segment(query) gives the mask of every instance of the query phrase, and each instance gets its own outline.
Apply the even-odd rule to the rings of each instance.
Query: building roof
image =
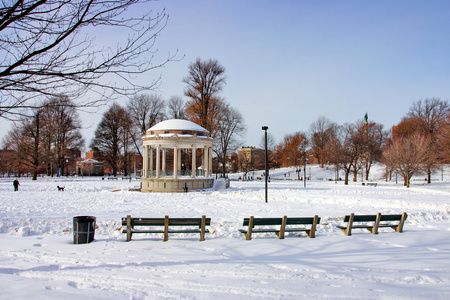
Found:
[[[81,162],[85,163],[100,163],[100,161],[93,159],[89,158],[91,159],[86,159]]]
[[[159,123],[147,130],[152,131],[157,131],[164,130],[162,131],[178,130],[191,131],[204,132],[208,132],[207,130],[199,125],[187,120],[179,119],[169,119],[171,120],[166,120]]]

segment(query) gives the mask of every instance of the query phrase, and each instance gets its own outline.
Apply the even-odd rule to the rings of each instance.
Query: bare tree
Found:
[[[29,157],[30,147],[33,143],[24,133],[24,123],[21,123],[21,125],[13,124],[12,128],[3,139],[3,142],[2,142],[4,150],[11,151],[8,157],[9,161],[6,163],[8,166],[10,171],[14,170],[18,172],[17,176],[21,176],[22,173],[29,170]]]
[[[100,150],[102,158],[105,161],[111,166],[113,172],[113,176],[116,176],[118,171],[122,152],[121,151],[123,145],[124,127],[124,120],[126,117],[126,110],[116,103],[113,103],[105,113],[95,132],[95,137],[89,146],[92,148],[96,147]]]
[[[450,107],[447,101],[442,100],[437,98],[427,98],[427,99],[414,102],[407,116],[411,119],[415,119],[419,121],[419,129],[425,134],[430,137],[434,137],[439,131],[440,127],[445,120],[449,111]]]
[[[311,146],[313,153],[314,157],[318,160],[319,164],[323,167],[324,163],[326,163],[326,155],[325,151],[327,143],[331,140],[333,135],[336,130],[337,124],[322,116],[317,119],[316,121],[311,124],[310,129],[310,136]]]
[[[214,141],[214,150],[219,160],[222,164],[222,174],[224,178],[226,174],[227,157],[233,152],[237,150],[240,146],[241,142],[238,138],[244,134],[246,130],[243,118],[239,111],[229,106],[229,104],[224,104],[221,110],[221,117],[218,121],[218,127]]]
[[[222,89],[225,83],[225,68],[220,65],[218,61],[211,59],[203,62],[199,57],[197,60],[189,65],[188,76],[183,79],[183,82],[187,84],[187,88],[185,91],[185,95],[191,99],[187,103],[186,112],[191,121],[198,124],[209,131],[213,136],[216,129],[215,121],[218,120],[218,115],[220,111],[220,104],[221,100],[218,96],[218,94]]]
[[[153,16],[149,12],[140,17],[128,13],[129,9],[141,3],[148,5],[148,0],[75,0],[71,1],[55,0],[4,0],[0,12],[0,117],[9,118],[22,114],[22,110],[40,106],[34,100],[40,96],[57,96],[63,93],[73,98],[83,95],[89,90],[98,94],[94,100],[78,101],[77,106],[87,106],[98,104],[99,99],[104,100],[117,93],[127,95],[154,88],[160,79],[155,80],[144,86],[136,84],[134,80],[136,76],[162,66],[178,55],[170,55],[159,63],[153,63],[155,40],[167,23],[167,16],[164,11]],[[115,30],[129,36],[115,47],[111,45],[96,46],[93,38],[88,36],[94,28]],[[107,76],[110,82],[103,80]]]
[[[273,134],[269,132],[267,134],[267,146],[268,150],[275,150],[276,146],[276,140]],[[262,134],[262,135],[260,139],[259,146],[261,149],[265,149],[265,134]]]
[[[80,150],[85,142],[80,133],[81,123],[76,110],[71,101],[65,95],[47,100],[42,104],[43,108],[37,109],[33,109],[32,114],[28,117],[23,117],[21,121],[22,136],[26,141],[27,146],[23,148],[26,153],[26,157],[25,162],[32,168],[33,176],[33,180],[37,180],[37,174],[38,168],[47,163],[48,174],[52,175],[51,170],[53,166],[63,171],[69,163],[74,163],[74,159],[72,156],[72,150]]]
[[[37,180],[38,168],[41,162],[41,133],[43,122],[41,117],[42,109],[34,109],[32,117],[28,118],[23,118],[22,123],[22,143],[26,143],[19,148],[25,153],[21,153],[22,158],[28,158],[21,161],[27,162],[32,168],[32,180]]]
[[[186,105],[181,97],[177,96],[173,96],[169,99],[168,104],[168,116],[166,116],[170,119],[187,119],[186,112]]]
[[[130,99],[127,105],[127,111],[132,121],[133,127],[137,128],[140,135],[141,136],[145,135],[146,130],[165,119],[165,104],[161,97],[155,94],[141,94],[135,96]]]
[[[371,122],[364,124],[364,128],[366,141],[366,151],[362,154],[362,159],[365,169],[365,179],[369,181],[369,175],[372,164],[376,161],[380,161],[382,156],[382,152],[384,148],[386,141],[389,137],[389,133],[383,129],[383,125]]]
[[[278,167],[280,166],[278,162],[276,149],[277,145],[276,144],[276,139],[275,139],[273,134],[269,132],[267,133],[267,137],[268,167],[269,169]],[[264,169],[265,167],[265,151],[258,151],[255,156],[254,163],[254,167],[260,169]],[[265,150],[265,134],[263,133],[260,140],[259,146],[260,148]]]
[[[125,113],[122,119],[122,127],[123,125],[122,135],[123,155],[119,165],[123,171],[125,176],[128,176],[131,167],[130,164],[130,156],[132,151],[130,149],[133,143],[136,145],[136,137],[132,133],[133,123],[128,112],[125,111]],[[139,148],[136,147],[139,153],[140,154]]]
[[[56,167],[63,172],[70,161],[73,160],[70,149],[74,149],[81,150],[84,144],[84,140],[80,132],[81,126],[81,122],[73,101],[66,96],[61,96],[57,97],[53,97],[48,101],[46,103],[44,109],[49,111],[49,115],[53,118],[46,120],[46,126],[50,126],[53,130],[54,142],[53,146],[54,152],[54,159]]]
[[[404,179],[404,184],[406,187],[410,187],[410,180],[413,175],[420,171],[421,168],[428,163],[429,158],[428,154],[429,140],[422,135],[418,134],[410,136],[395,139],[391,145],[384,151],[382,160],[401,175]]]
[[[327,147],[328,156],[331,163],[335,165],[337,170],[342,168],[345,172],[345,177],[344,181],[346,185],[348,185],[349,179],[349,175],[351,171],[358,172],[358,162],[365,150],[364,137],[364,133],[361,127],[359,127],[355,124],[346,124],[338,128],[337,133],[332,139]],[[354,180],[356,180],[356,176],[354,174]]]
[[[155,94],[140,94],[130,98],[126,108],[127,113],[131,123],[126,127],[128,131],[126,136],[133,141],[134,147],[136,152],[141,155],[140,149],[142,148],[141,138],[149,128],[165,119],[165,104],[161,97]]]
[[[431,173],[438,159],[438,153],[436,148],[439,135],[448,113],[449,113],[450,109],[448,102],[437,98],[430,98],[414,102],[408,114],[408,118],[417,121],[419,132],[423,134],[427,138],[430,143],[428,150],[428,155],[431,159],[428,160],[428,165],[426,166],[428,179],[428,183],[431,183]]]
[[[283,141],[277,146],[278,158],[278,163],[282,166],[297,166],[297,170],[300,165],[302,165],[302,161],[303,153],[308,142],[307,138],[305,133],[301,132],[295,132],[297,133],[285,135]]]
[[[42,162],[46,167],[47,172],[46,173],[47,176],[53,176],[54,165],[55,159],[54,150],[54,146],[56,138],[54,132],[54,128],[53,121],[55,117],[54,115],[55,111],[44,107],[41,111],[41,119],[40,117],[42,123],[40,136],[41,136],[40,146],[42,154],[41,157]]]
[[[436,148],[438,152],[438,159],[440,163],[450,163],[450,111],[449,111],[446,116],[445,120],[442,124],[442,130],[440,130],[440,134],[439,134],[436,146]]]
[[[28,167],[33,174],[33,180],[37,179],[38,169],[45,165],[47,165],[49,175],[53,165],[62,170],[70,163],[74,163],[72,155],[72,150],[81,150],[84,142],[80,132],[81,124],[76,109],[72,104],[71,100],[64,96],[60,96],[45,101],[40,109],[33,109],[28,117],[22,117],[20,122],[16,122],[20,126],[15,126],[12,133],[8,137],[9,147],[14,146],[17,153],[16,159]]]

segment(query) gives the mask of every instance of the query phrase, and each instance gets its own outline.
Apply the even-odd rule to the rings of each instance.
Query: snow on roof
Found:
[[[99,161],[94,159],[86,159],[82,161],[85,163],[99,163]]]
[[[155,125],[149,129],[147,129],[151,131],[164,130],[168,131],[169,130],[180,130],[193,131],[204,132],[208,132],[207,130],[199,125],[187,120],[179,119],[169,119],[171,120],[166,120],[159,123]]]

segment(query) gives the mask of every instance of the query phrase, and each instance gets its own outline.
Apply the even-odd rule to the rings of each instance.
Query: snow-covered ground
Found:
[[[382,181],[382,167],[373,172],[370,179],[378,183],[377,187],[363,186],[358,182],[345,186],[342,181],[335,183],[332,171],[311,167],[312,180],[304,188],[303,182],[291,179],[297,177],[294,169],[281,169],[271,173],[268,204],[264,202],[264,181],[243,182],[232,180],[231,189],[180,194],[141,193],[129,190],[139,185],[139,181],[118,180],[114,181],[97,178],[41,178],[36,182],[21,177],[19,192],[13,192],[12,179],[0,178],[0,299],[7,299],[450,299],[450,175],[438,173],[433,177],[439,180],[427,186],[420,175],[408,190],[400,183]],[[134,234],[132,242],[125,242],[126,235],[121,232],[121,218],[129,214],[133,217],[199,217],[203,214],[212,219],[206,241],[198,242],[198,235],[171,235],[168,242],[163,242],[160,234]],[[314,240],[303,234],[290,234],[282,241],[273,234],[258,234],[249,242],[239,231],[244,217],[312,216],[316,214],[322,218]],[[384,227],[377,236],[362,230],[353,230],[353,236],[346,236],[335,226],[342,223],[342,217],[352,212],[361,214],[408,212],[403,234]],[[98,226],[92,244],[73,245],[72,228],[73,216],[96,216]],[[58,192],[56,185],[65,186],[65,192]]]

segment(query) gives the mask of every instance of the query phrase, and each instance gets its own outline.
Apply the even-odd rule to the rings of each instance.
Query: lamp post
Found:
[[[263,126],[262,129],[263,130],[265,131],[265,201],[267,204],[268,200],[268,160],[267,141],[267,134],[268,126]]]

